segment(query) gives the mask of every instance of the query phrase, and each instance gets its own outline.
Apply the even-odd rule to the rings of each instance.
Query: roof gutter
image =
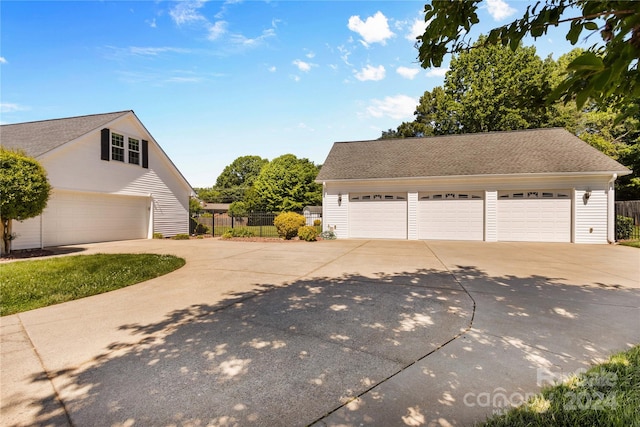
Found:
[[[337,179],[324,179],[320,180],[316,179],[315,182],[321,183],[332,182],[360,182],[364,181],[368,182],[389,181],[403,181],[419,179],[427,179],[431,180],[442,179],[452,179],[456,180],[471,179],[511,178],[533,178],[542,177],[546,178],[561,177],[607,176],[616,175],[616,177],[631,174],[631,170],[625,171],[602,171],[580,172],[557,172],[535,173],[501,174],[487,174],[465,175],[424,176],[384,178],[359,178]]]

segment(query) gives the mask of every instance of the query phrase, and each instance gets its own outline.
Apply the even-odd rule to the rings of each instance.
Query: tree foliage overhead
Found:
[[[566,25],[568,30],[565,38],[575,45],[582,36],[588,38],[598,33],[600,39],[570,62],[564,79],[551,94],[550,100],[576,101],[578,108],[582,108],[589,98],[601,103],[605,101],[623,113],[621,117],[632,116],[639,106],[636,101],[640,96],[640,75],[638,69],[638,61],[640,57],[640,2],[629,1],[549,0],[528,6],[523,16],[508,24],[492,29],[487,37],[482,40],[482,45],[497,45],[508,46],[515,51],[526,34],[535,38],[545,35],[550,26]],[[478,47],[468,35],[471,28],[480,22],[476,11],[481,0],[462,0],[458,1],[435,1],[425,6],[425,21],[428,25],[424,33],[418,37],[419,60],[424,68],[441,65],[446,54],[456,54],[472,50]]]
[[[321,185],[315,182],[319,169],[314,163],[305,158],[299,160],[294,154],[286,154],[274,159],[264,167],[254,183],[255,199],[255,209],[275,212],[292,211],[301,211],[306,205],[320,205],[322,200]]]
[[[11,231],[11,224],[14,219],[20,221],[40,215],[45,208],[50,194],[51,189],[45,169],[41,166],[37,160],[22,153],[5,149],[0,146],[0,216],[3,228],[4,253],[10,253],[10,243],[13,238]]]

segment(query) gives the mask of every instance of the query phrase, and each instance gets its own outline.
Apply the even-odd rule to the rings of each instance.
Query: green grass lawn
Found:
[[[629,240],[627,241],[620,241],[619,244],[621,245],[633,247],[640,248],[640,240]]]
[[[504,414],[491,418],[480,426],[487,426],[636,426],[640,425],[640,345],[629,350],[610,357],[608,361],[592,368],[583,374],[573,377],[561,384],[543,389],[542,393],[521,406],[510,410]]]
[[[77,299],[118,289],[163,275],[182,267],[185,263],[184,259],[168,255],[142,254],[94,254],[5,263],[0,266],[0,316],[8,315]]]

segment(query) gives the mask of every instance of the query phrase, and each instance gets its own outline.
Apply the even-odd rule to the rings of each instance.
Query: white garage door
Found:
[[[433,193],[420,193],[418,207],[418,239],[445,240],[484,240],[484,201],[482,192],[435,192]]]
[[[356,238],[380,238],[403,239],[407,239],[407,206],[406,193],[368,193],[364,194],[351,194],[349,201],[349,237]]]
[[[571,242],[571,202],[570,191],[542,190],[534,190],[532,191],[511,191],[507,192],[499,191],[498,196],[498,211],[497,215],[498,233],[498,240],[503,241]]]
[[[146,238],[148,233],[149,217],[149,198],[145,197],[105,195],[98,194],[58,191],[53,194],[43,215],[43,242],[45,246],[50,246]]]

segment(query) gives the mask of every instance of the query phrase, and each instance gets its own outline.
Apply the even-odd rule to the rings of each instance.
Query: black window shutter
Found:
[[[148,141],[146,140],[142,140],[142,167],[144,168],[148,168]]]
[[[109,161],[110,159],[110,130],[107,128],[105,128],[101,130],[101,159],[104,160]]]

